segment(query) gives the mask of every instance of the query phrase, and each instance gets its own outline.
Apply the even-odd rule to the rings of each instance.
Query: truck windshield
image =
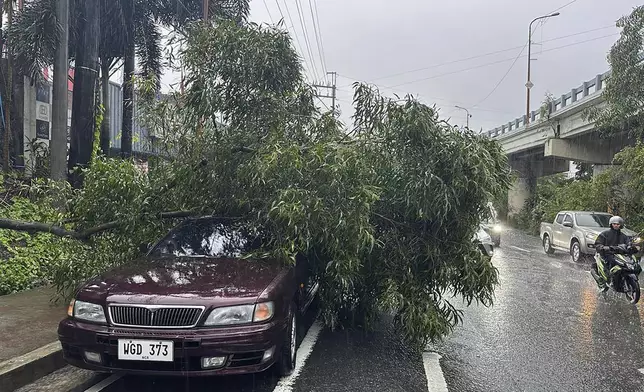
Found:
[[[609,228],[609,221],[611,216],[607,214],[575,214],[577,225],[581,227],[594,227]]]

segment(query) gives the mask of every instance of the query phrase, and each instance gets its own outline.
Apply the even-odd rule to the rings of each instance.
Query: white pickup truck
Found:
[[[548,254],[552,254],[557,250],[569,252],[574,262],[578,262],[584,259],[587,255],[591,255],[595,254],[594,244],[597,237],[601,232],[609,228],[609,220],[612,215],[607,213],[599,212],[577,211],[561,211],[557,215],[553,223],[541,222],[540,235],[544,251]],[[628,236],[633,237],[636,233],[626,228],[621,231]]]

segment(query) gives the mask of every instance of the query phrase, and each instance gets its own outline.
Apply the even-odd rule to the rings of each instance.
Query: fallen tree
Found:
[[[214,27],[195,26],[189,27],[181,53],[187,76],[185,93],[160,101],[140,102],[140,120],[160,141],[157,147],[172,160],[151,158],[149,173],[141,173],[131,162],[97,157],[86,171],[83,188],[69,196],[68,213],[55,221],[71,219],[70,228],[59,227],[61,255],[53,277],[62,295],[70,295],[76,283],[96,273],[138,257],[137,244],[151,242],[168,229],[170,222],[161,218],[165,211],[194,211],[227,217],[239,217],[266,230],[269,240],[262,256],[290,264],[298,252],[308,256],[321,282],[322,319],[331,327],[358,325],[368,328],[382,311],[392,312],[406,339],[417,347],[447,334],[461,319],[461,314],[446,298],[451,295],[490,306],[498,276],[489,259],[478,252],[471,240],[490,200],[509,187],[509,168],[499,143],[469,131],[459,131],[439,119],[438,110],[409,97],[392,101],[370,86],[355,84],[355,124],[351,132],[330,114],[317,111],[311,89],[304,81],[301,64],[286,31],[253,25],[244,27],[223,22]],[[52,225],[35,226],[22,223],[12,228],[54,230]],[[147,80],[138,86],[146,97]]]

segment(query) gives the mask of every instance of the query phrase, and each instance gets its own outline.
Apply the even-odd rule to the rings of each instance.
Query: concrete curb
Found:
[[[13,391],[53,372],[67,365],[63,358],[61,344],[56,341],[18,357],[0,363],[0,391],[7,392]]]

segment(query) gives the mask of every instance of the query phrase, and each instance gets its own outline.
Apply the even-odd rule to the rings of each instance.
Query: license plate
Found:
[[[118,360],[125,360],[154,361],[173,362],[173,341],[136,340],[122,339],[118,339]]]

